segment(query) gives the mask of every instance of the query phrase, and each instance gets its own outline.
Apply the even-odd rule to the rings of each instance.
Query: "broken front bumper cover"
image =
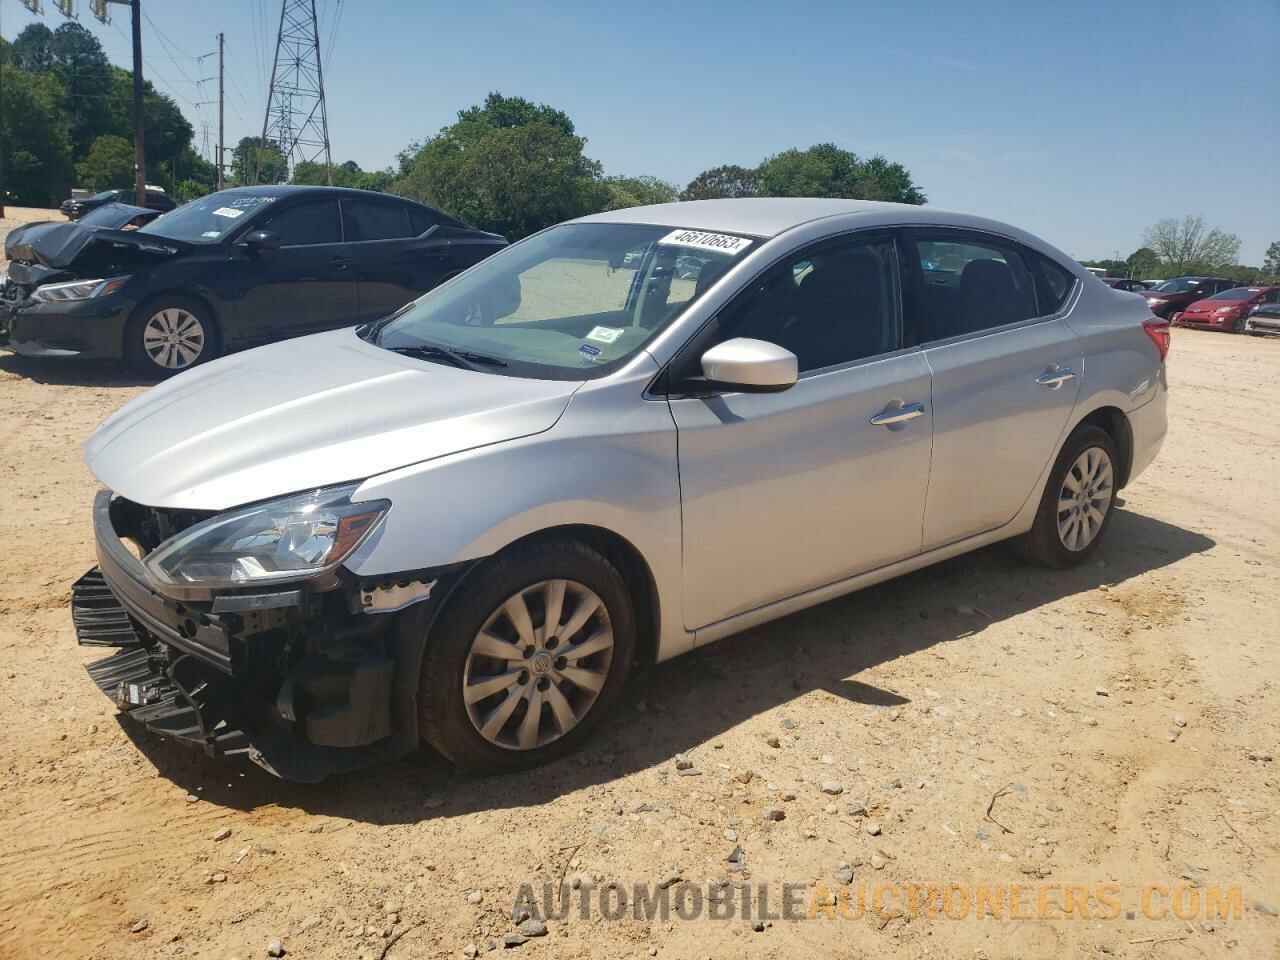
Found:
[[[112,493],[103,490],[94,503],[94,521],[99,563],[72,586],[71,613],[80,645],[120,648],[118,652],[87,667],[91,679],[128,717],[158,735],[213,756],[244,756],[280,778],[308,782],[403,755],[417,744],[415,697],[416,657],[407,653],[391,617],[339,612],[343,590],[317,596],[304,586],[258,594],[237,593],[180,600],[158,592],[143,565],[121,541],[112,517]],[[352,602],[378,609],[396,608],[401,597],[375,585],[358,584],[351,587]]]

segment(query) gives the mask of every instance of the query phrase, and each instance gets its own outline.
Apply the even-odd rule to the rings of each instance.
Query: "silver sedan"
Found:
[[[927,208],[841,200],[759,199],[691,202],[615,211],[556,226],[517,243],[379,322],[248,351],[203,365],[140,396],[103,424],[87,445],[87,463],[106,487],[94,510],[100,564],[77,584],[72,604],[81,641],[123,648],[89,669],[95,681],[141,724],[215,754],[241,752],[282,776],[304,779],[408,752],[425,740],[462,767],[494,771],[538,764],[571,750],[610,715],[630,670],[874,583],[1003,539],[1051,568],[1084,562],[1107,532],[1117,492],[1153,461],[1165,435],[1169,331],[1136,294],[1113,291],[1051,245],[1008,225]]]

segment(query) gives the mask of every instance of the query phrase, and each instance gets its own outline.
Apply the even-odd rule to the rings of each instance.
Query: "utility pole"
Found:
[[[218,36],[219,75],[218,102],[218,139],[217,172],[216,182],[219,192],[224,188],[224,167],[223,163],[224,137],[224,33],[220,32]]]
[[[133,89],[135,152],[135,201],[138,206],[145,206],[146,196],[146,159],[144,137],[144,89],[141,33],[141,19],[140,0],[130,0],[132,19]]]

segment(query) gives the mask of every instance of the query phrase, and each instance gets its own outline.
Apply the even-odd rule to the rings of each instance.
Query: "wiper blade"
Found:
[[[464,369],[476,370],[480,366],[503,368],[508,366],[507,362],[499,358],[466,351],[457,351],[437,345],[418,345],[414,346],[401,346],[385,348],[400,354],[431,360],[442,360]]]

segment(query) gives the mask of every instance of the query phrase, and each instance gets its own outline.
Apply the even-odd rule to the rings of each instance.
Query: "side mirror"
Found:
[[[767,393],[784,391],[796,383],[798,375],[798,359],[793,353],[771,342],[748,338],[733,338],[709,349],[702,355],[701,366],[708,385],[718,389],[749,393]]]
[[[270,231],[264,230],[254,230],[244,236],[242,243],[252,251],[273,250],[278,249],[281,245],[279,237]]]

